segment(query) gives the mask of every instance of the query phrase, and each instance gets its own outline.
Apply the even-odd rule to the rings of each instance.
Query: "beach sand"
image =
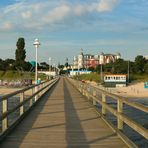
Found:
[[[144,83],[142,82],[138,82],[140,83],[130,84],[129,86],[125,87],[118,87],[114,89],[113,90],[115,94],[120,95],[125,97],[129,97],[144,98],[148,98],[148,89],[144,88]]]
[[[120,96],[132,98],[148,98],[148,89],[144,88],[144,83],[142,82],[130,84],[129,86],[125,87],[108,88],[105,88],[97,85],[97,83],[93,82],[88,82],[87,80],[87,83],[91,84],[93,86],[97,87],[101,89],[105,89],[105,90],[110,92],[114,94],[116,94]],[[1,96],[4,95],[14,92],[18,90],[22,89],[24,88],[14,88],[0,87],[0,94]],[[29,95],[31,93],[30,91]]]
[[[0,96],[2,96],[16,91],[22,89],[20,88],[14,88],[4,87],[0,87]]]
[[[132,98],[139,98],[143,99],[141,98],[147,98],[148,100],[148,89],[144,88],[144,83],[142,82],[132,83],[126,87],[121,87],[111,88],[107,88],[100,86],[98,86],[98,84],[94,82],[86,82],[90,84],[91,84],[91,85],[96,87],[110,92],[110,93],[125,97]]]
[[[16,91],[23,89],[24,88],[16,88],[4,87],[0,87],[0,96],[5,96],[3,95],[9,94]],[[30,96],[32,95],[32,89],[31,89],[27,91],[25,91],[25,95]]]

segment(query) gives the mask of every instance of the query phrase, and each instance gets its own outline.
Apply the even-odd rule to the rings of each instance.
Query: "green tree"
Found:
[[[97,65],[95,70],[96,70],[97,73],[100,73],[101,69],[101,66],[99,65]]]
[[[68,67],[69,66],[68,62],[68,58],[66,58],[65,63],[65,67]]]
[[[144,67],[144,71],[147,75],[148,74],[148,59]]]
[[[15,65],[14,67],[15,61],[14,59],[6,59],[4,62],[4,64],[6,68],[6,70],[15,70]]]
[[[45,62],[41,62],[40,65],[40,69],[47,70],[49,70],[49,65]]]
[[[146,62],[145,58],[141,55],[139,55],[135,58],[134,69],[136,73],[143,73],[144,71],[144,67]]]
[[[16,44],[17,48],[15,54],[15,56],[16,60],[15,65],[17,69],[23,69],[24,71],[25,64],[26,52],[24,48],[25,48],[25,42],[24,38],[19,38]]]
[[[0,61],[0,70],[5,70],[6,66],[5,68],[4,62],[1,58]]]
[[[65,65],[60,65],[59,63],[58,68],[62,70],[63,70],[64,66]]]
[[[105,65],[104,66],[104,72],[111,73],[115,72],[114,71],[114,63],[112,62],[110,63],[109,63]]]
[[[88,70],[93,72],[95,69],[94,67],[89,67]]]
[[[113,73],[120,74],[126,74],[128,69],[128,62],[123,60],[124,59],[119,59],[115,61],[113,65],[114,65]]]

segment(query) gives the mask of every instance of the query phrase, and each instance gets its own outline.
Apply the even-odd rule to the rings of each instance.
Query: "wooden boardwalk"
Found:
[[[100,147],[119,148],[128,147],[122,141],[105,123],[95,112],[93,108],[77,90],[65,79],[61,78],[57,85],[44,97],[30,113],[16,128],[3,142],[0,146],[0,148],[19,148],[17,147],[24,148],[55,148],[53,147],[60,148],[66,147],[70,148],[72,147],[83,148],[92,148],[90,147],[96,148]]]

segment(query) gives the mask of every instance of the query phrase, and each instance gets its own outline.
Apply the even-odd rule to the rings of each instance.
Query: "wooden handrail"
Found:
[[[20,109],[20,114],[19,118],[21,118],[21,116],[25,113],[24,110],[24,105],[29,101],[33,102],[33,98],[36,97],[37,97],[37,99],[34,99],[34,103],[30,103],[29,109],[38,101],[38,95],[40,95],[40,97],[52,86],[60,79],[58,78],[56,78],[50,81],[47,81],[40,84],[30,86],[21,90],[17,91],[7,95],[1,97],[0,103],[1,101],[2,103],[2,113],[0,115],[0,121],[2,121],[2,131],[1,135],[3,135],[11,126],[11,124],[9,128],[8,126],[8,116],[17,110]],[[13,109],[8,109],[8,99],[14,96],[19,94],[21,94],[20,96],[20,100],[19,104],[12,108]],[[40,86],[40,89],[35,92],[30,96],[28,98],[24,99],[24,92],[25,92],[36,87],[37,87]]]
[[[96,89],[97,89],[97,91],[106,95],[107,96],[111,97],[112,99],[119,100],[128,105],[132,107],[142,111],[146,113],[148,113],[148,107],[136,102],[132,102],[127,99],[127,98],[116,95],[108,92],[95,87],[96,86],[88,86],[93,88]],[[80,81],[79,83],[81,83]]]
[[[23,88],[23,89],[17,91],[4,95],[1,97],[0,98],[0,102],[2,102],[2,101],[11,97],[22,92],[24,92],[37,86],[41,86],[39,85],[44,84],[50,81],[48,80],[49,81],[45,81],[39,84],[35,84],[28,87]]]
[[[88,97],[89,100],[92,99],[93,105],[97,105],[95,104],[98,103],[102,106],[102,114],[104,115],[106,114],[106,110],[113,114],[116,118],[117,116],[117,127],[119,130],[123,130],[124,126],[123,125],[124,122],[126,124],[141,135],[147,139],[148,139],[148,130],[128,117],[123,113],[123,104],[125,104],[129,106],[144,112],[147,113],[148,113],[148,107],[136,102],[132,102],[130,101],[126,98],[116,95],[110,93],[95,87],[89,85],[73,79],[69,79],[74,86],[84,95]],[[108,96],[117,101],[117,109],[114,108],[108,105],[107,102],[106,96]],[[96,92],[96,91],[102,94],[102,99],[101,101],[98,97],[97,99]],[[90,87],[94,89],[93,90],[95,91],[94,95],[89,92],[88,91],[88,87],[90,90]]]

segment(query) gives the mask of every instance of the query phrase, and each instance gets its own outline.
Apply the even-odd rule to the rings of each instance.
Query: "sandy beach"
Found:
[[[90,84],[91,84],[91,85],[99,88],[104,89],[107,91],[112,92],[110,93],[116,94],[120,96],[132,98],[148,98],[148,89],[144,88],[144,83],[142,82],[130,84],[129,86],[125,87],[108,88],[103,88],[105,87],[98,86],[98,84],[94,82],[86,82]],[[21,88],[14,88],[0,87],[0,94],[1,96],[7,94],[11,93],[20,89],[23,89]]]
[[[138,98],[148,98],[148,89],[144,88],[144,83],[142,82],[138,82],[140,83],[130,84],[130,85],[126,87],[122,87],[112,88],[111,91],[114,91],[112,92],[118,95],[122,95],[121,96],[133,98],[133,97]]]
[[[0,87],[0,96],[2,96],[16,91],[22,89],[20,88],[14,88],[4,87]]]
[[[87,82],[94,86],[110,92],[117,95],[130,98],[140,98],[138,99],[147,98],[148,100],[148,89],[144,88],[144,83],[142,82],[132,83],[126,87],[122,87],[110,88],[105,88],[101,86],[98,86],[98,84],[94,82]]]

